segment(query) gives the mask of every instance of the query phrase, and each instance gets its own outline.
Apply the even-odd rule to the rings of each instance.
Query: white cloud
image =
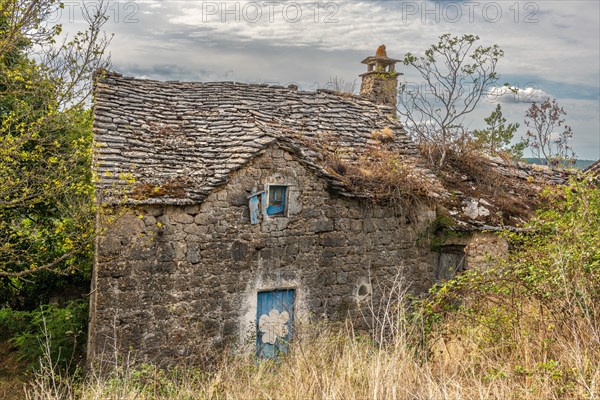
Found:
[[[517,2],[469,3],[452,2],[440,3],[436,6],[429,2],[377,2],[357,1],[315,2],[311,0],[288,2],[267,2],[242,0],[234,2],[174,2],[169,5],[168,22],[175,26],[201,30],[205,34],[214,38],[247,43],[254,41],[268,41],[275,47],[287,46],[294,47],[310,46],[324,50],[353,50],[372,51],[383,42],[398,58],[406,51],[421,52],[442,33],[475,33],[482,37],[482,44],[497,43],[506,51],[505,60],[499,65],[504,73],[539,75],[544,79],[572,83],[598,84],[598,19],[599,7],[597,2]],[[317,13],[315,3],[320,6]]]
[[[529,87],[524,89],[512,86],[503,86],[492,88],[487,95],[486,100],[493,103],[523,103],[542,102],[552,97],[551,95],[538,88]]]

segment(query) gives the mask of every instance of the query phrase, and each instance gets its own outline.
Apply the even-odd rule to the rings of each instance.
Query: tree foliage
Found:
[[[93,11],[86,14],[88,29],[60,42],[61,26],[48,23],[48,18],[64,5],[54,0],[0,0],[0,177],[0,299],[0,304],[23,306],[29,302],[38,302],[62,280],[49,272],[68,274],[90,267],[91,240],[93,236],[93,212],[91,176],[91,113],[88,108],[91,91],[91,75],[96,68],[107,66],[108,61],[103,55],[109,40],[100,33],[105,19],[102,7],[95,7]]]
[[[404,83],[400,85],[400,98],[398,111],[408,129],[418,141],[427,145],[429,158],[432,165],[443,166],[446,158],[447,149],[453,142],[463,139],[466,133],[463,127],[464,116],[474,110],[481,98],[498,79],[496,66],[505,53],[496,45],[486,46],[477,46],[478,36],[466,34],[460,37],[443,34],[437,44],[432,45],[425,52],[424,56],[418,56],[408,53],[403,60],[404,64],[412,66],[423,81],[423,86]]]
[[[547,164],[553,167],[559,166],[568,167],[575,163],[576,157],[570,144],[573,134],[571,127],[565,124],[566,111],[558,105],[556,99],[548,99],[541,103],[533,102],[526,112],[525,119],[525,125],[529,128],[526,134],[526,144],[531,150],[535,157],[545,160]]]
[[[514,158],[522,158],[525,143],[521,142],[511,146],[510,144],[519,126],[519,123],[511,123],[507,125],[507,120],[504,118],[500,104],[498,104],[495,110],[484,120],[487,124],[487,128],[480,130],[474,130],[473,134],[477,143],[489,154],[496,155],[503,153],[508,154]]]

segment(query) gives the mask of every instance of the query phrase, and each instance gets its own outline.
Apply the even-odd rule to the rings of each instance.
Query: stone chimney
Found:
[[[369,67],[367,72],[360,75],[362,79],[360,94],[363,97],[381,106],[389,106],[392,115],[396,115],[398,78],[397,77],[402,74],[395,72],[395,64],[400,61],[387,56],[385,45],[381,45],[377,50],[375,56],[368,57],[361,62]]]

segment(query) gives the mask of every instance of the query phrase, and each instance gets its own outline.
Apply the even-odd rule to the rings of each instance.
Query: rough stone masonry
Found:
[[[434,215],[425,207],[409,219],[398,209],[368,205],[365,201],[334,195],[327,190],[327,183],[294,159],[292,155],[276,146],[271,146],[244,167],[231,175],[226,185],[210,194],[202,204],[190,206],[150,205],[130,208],[108,229],[98,243],[91,326],[90,353],[93,357],[105,353],[112,355],[114,345],[121,353],[134,348],[140,358],[160,364],[178,362],[193,357],[199,348],[220,346],[226,343],[254,344],[257,292],[283,288],[294,288],[296,292],[296,320],[300,322],[323,317],[336,321],[351,317],[360,325],[372,296],[380,296],[400,272],[411,284],[413,292],[422,292],[433,284],[435,256],[430,250],[424,233]],[[263,219],[259,224],[250,224],[247,196],[252,187],[264,184],[285,185],[290,188],[288,216]]]

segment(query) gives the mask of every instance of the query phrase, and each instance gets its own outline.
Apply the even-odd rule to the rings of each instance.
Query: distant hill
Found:
[[[577,169],[584,169],[592,164],[597,160],[577,160],[574,166]],[[545,159],[535,158],[524,158],[524,162],[525,161],[532,164],[545,165]]]

